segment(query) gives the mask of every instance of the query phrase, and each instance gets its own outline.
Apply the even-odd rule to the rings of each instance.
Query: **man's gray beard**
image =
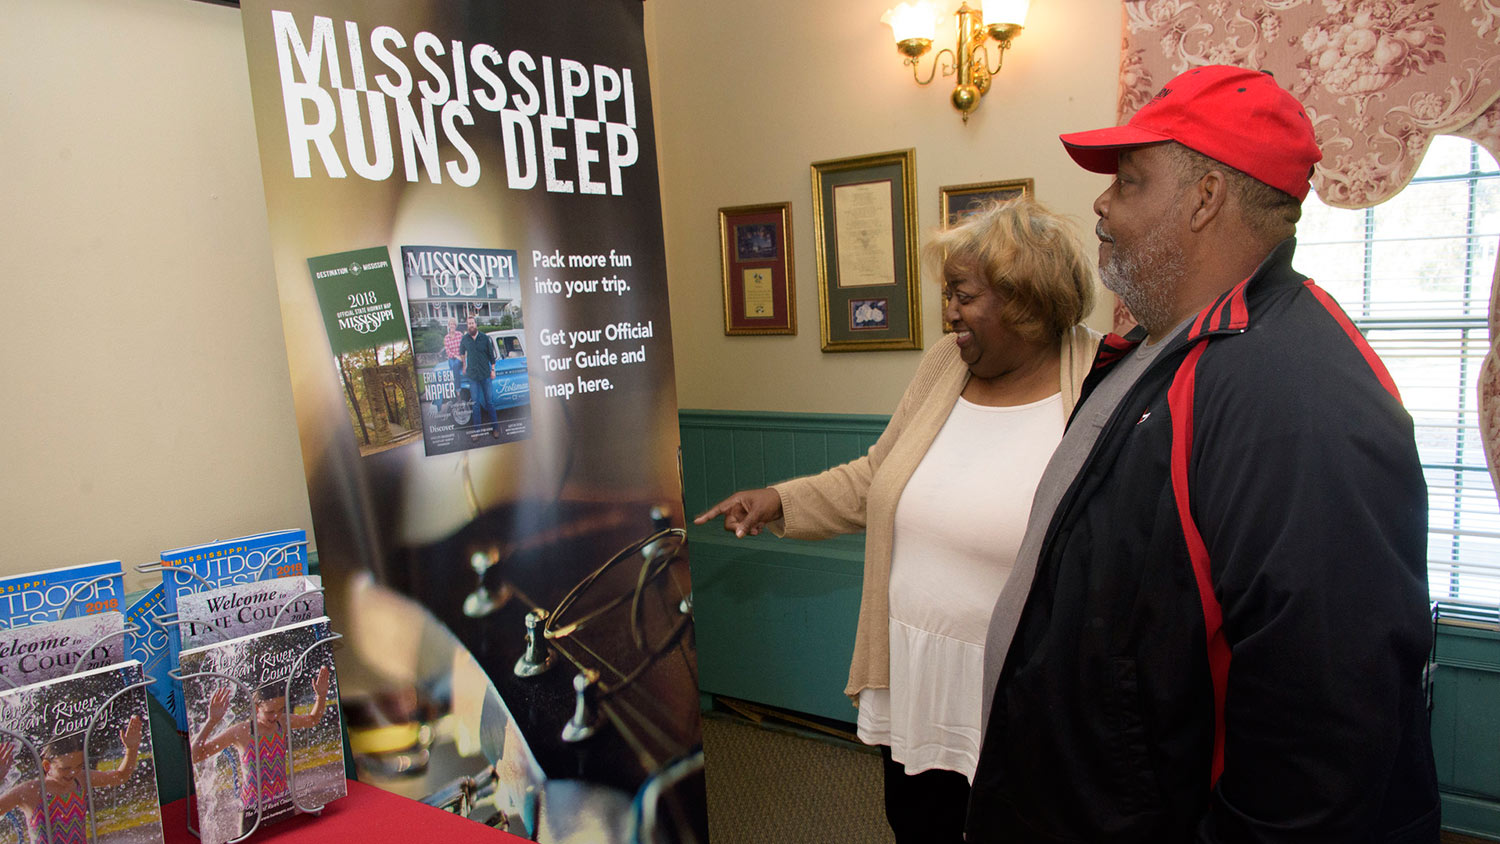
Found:
[[[1173,316],[1170,293],[1180,282],[1184,272],[1185,263],[1181,248],[1168,237],[1164,223],[1145,234],[1136,250],[1125,252],[1115,245],[1108,260],[1099,266],[1100,278],[1104,286],[1116,294],[1139,323],[1153,336],[1170,329]]]

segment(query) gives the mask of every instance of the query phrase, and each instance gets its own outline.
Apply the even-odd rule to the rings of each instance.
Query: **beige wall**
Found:
[[[310,527],[260,181],[239,11],[186,0],[10,0],[0,33],[0,159],[6,162],[6,198],[0,209],[5,256],[0,344],[0,572],[13,573],[108,558],[138,564],[173,546],[264,529]]]
[[[679,403],[684,408],[890,413],[920,357],[918,352],[824,353],[820,351],[809,168],[812,161],[915,147],[919,226],[924,233],[937,225],[939,186],[1032,177],[1039,199],[1076,218],[1092,244],[1092,200],[1108,181],[1072,166],[1055,137],[1060,132],[1114,124],[1121,18],[1119,0],[1033,0],[1027,25],[990,92],[966,126],[947,100],[951,85],[916,86],[879,17],[894,0],[762,0],[755,2],[648,0],[646,8],[653,62]],[[717,215],[718,207],[791,201],[799,331],[795,337],[724,337]],[[938,287],[923,271],[923,336],[928,345],[941,335]]]
[[[0,573],[115,557],[137,564],[176,544],[279,527],[310,527],[274,281],[237,10],[186,0],[11,0],[0,36],[1,156],[8,164],[7,197],[0,214],[6,256],[0,348]],[[1033,176],[1041,198],[1087,222],[1091,200],[1105,181],[1068,165],[1053,138],[1058,131],[1112,123],[1120,16],[1118,0],[1039,0],[994,89],[966,127],[948,105],[945,90],[914,86],[878,19],[885,2],[647,0],[647,36],[652,48],[680,404],[700,408],[889,413],[919,356],[913,352],[823,355],[818,340],[808,164],[818,160],[915,146],[921,227],[934,226],[939,185]],[[724,205],[792,201],[800,325],[797,337],[724,338],[716,209]],[[935,288],[929,283],[924,296],[924,334],[929,342],[940,333]]]

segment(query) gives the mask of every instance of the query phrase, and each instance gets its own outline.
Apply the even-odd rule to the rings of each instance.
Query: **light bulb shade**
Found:
[[[911,39],[924,39],[929,42],[935,38],[938,13],[934,4],[928,0],[915,0],[915,2],[903,2],[893,8],[886,10],[880,21],[890,26],[895,40],[898,44]]]
[[[1005,24],[1024,26],[1030,0],[983,0],[983,19],[986,26]]]

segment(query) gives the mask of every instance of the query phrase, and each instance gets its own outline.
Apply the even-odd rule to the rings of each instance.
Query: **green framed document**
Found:
[[[813,163],[812,168],[813,200],[822,350],[826,352],[922,349],[916,218],[914,149],[896,151]]]

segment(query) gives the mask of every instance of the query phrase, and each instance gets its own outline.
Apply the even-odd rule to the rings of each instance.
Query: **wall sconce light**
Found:
[[[919,85],[928,85],[936,78],[940,65],[943,77],[958,76],[950,99],[966,123],[970,113],[978,107],[981,98],[989,89],[992,77],[1000,72],[1006,51],[1023,28],[1029,0],[982,0],[981,8],[972,8],[963,2],[955,13],[957,42],[955,49],[943,48],[934,56],[934,63],[926,79],[921,78],[918,71],[919,60],[930,50],[940,12],[932,0],[912,0],[887,10],[881,21],[891,26],[897,49],[905,58],[903,63],[911,66],[914,79]],[[998,45],[998,59],[992,68],[989,62],[987,39],[994,39]]]

